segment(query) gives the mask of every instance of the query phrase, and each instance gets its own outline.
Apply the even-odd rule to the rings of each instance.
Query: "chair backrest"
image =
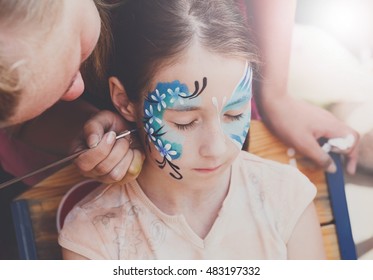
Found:
[[[313,182],[317,188],[317,194],[315,203],[322,231],[324,244],[326,249],[327,259],[357,259],[350,223],[344,186],[343,167],[339,155],[331,154],[337,165],[337,172],[333,174],[324,173],[322,169],[317,167],[294,150],[286,145],[271,133],[261,121],[252,121],[248,146],[248,151],[262,157],[295,166]]]
[[[53,260],[62,258],[61,249],[57,241],[58,237],[58,232],[56,223],[57,219],[57,214],[59,206],[65,195],[77,184],[87,180],[78,171],[74,165],[69,165],[53,175],[47,178],[18,197],[11,204],[16,233],[19,255],[19,259],[48,259]],[[64,213],[69,210],[64,209],[61,213]]]

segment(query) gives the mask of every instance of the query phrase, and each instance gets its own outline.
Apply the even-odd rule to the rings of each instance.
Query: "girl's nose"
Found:
[[[216,125],[215,125],[209,129],[205,129],[202,134],[200,140],[201,138],[201,143],[199,151],[200,151],[200,155],[203,157],[218,157],[223,155],[226,151],[227,147],[227,143],[225,134],[223,132],[220,124]]]

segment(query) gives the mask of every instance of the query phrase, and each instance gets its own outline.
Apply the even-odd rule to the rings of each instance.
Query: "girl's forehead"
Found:
[[[187,105],[191,101],[198,98],[202,100],[206,99],[211,100],[212,96],[216,100],[234,98],[233,103],[236,103],[240,101],[246,93],[251,92],[252,69],[251,68],[247,61],[237,63],[235,60],[235,63],[231,63],[227,68],[208,69],[204,72],[200,71],[200,75],[196,75],[195,69],[188,67],[176,67],[174,72],[172,67],[166,70],[166,72],[155,77],[151,90],[147,92],[146,96],[152,93],[170,95],[172,95],[184,97],[189,96],[189,98],[185,98],[183,104]]]
[[[160,81],[168,81],[179,80],[185,83],[189,86],[193,85],[195,80],[199,80],[206,76],[210,81],[210,85],[215,76],[217,81],[221,82],[221,75],[227,79],[231,78],[238,79],[241,75],[246,62],[246,57],[232,57],[222,54],[209,51],[204,47],[197,43],[193,43],[188,49],[177,58],[159,63],[159,67],[156,72],[153,81],[155,84]]]

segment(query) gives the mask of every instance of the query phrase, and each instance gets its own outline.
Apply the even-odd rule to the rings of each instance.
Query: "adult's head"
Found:
[[[101,4],[100,1],[86,0],[27,0],[0,0],[0,127],[7,126],[23,122],[39,115],[59,100],[73,100],[82,94],[84,85],[80,71],[81,64],[88,58],[96,46],[100,33],[100,17],[96,6]]]

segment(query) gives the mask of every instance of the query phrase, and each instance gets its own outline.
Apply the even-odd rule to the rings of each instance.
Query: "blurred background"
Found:
[[[359,132],[361,137],[359,166],[357,174],[353,176],[346,175],[346,191],[353,234],[359,259],[373,259],[373,225],[372,221],[373,213],[373,0],[297,0],[296,22],[294,27],[289,78],[289,93],[297,98],[301,98],[327,109]]]

